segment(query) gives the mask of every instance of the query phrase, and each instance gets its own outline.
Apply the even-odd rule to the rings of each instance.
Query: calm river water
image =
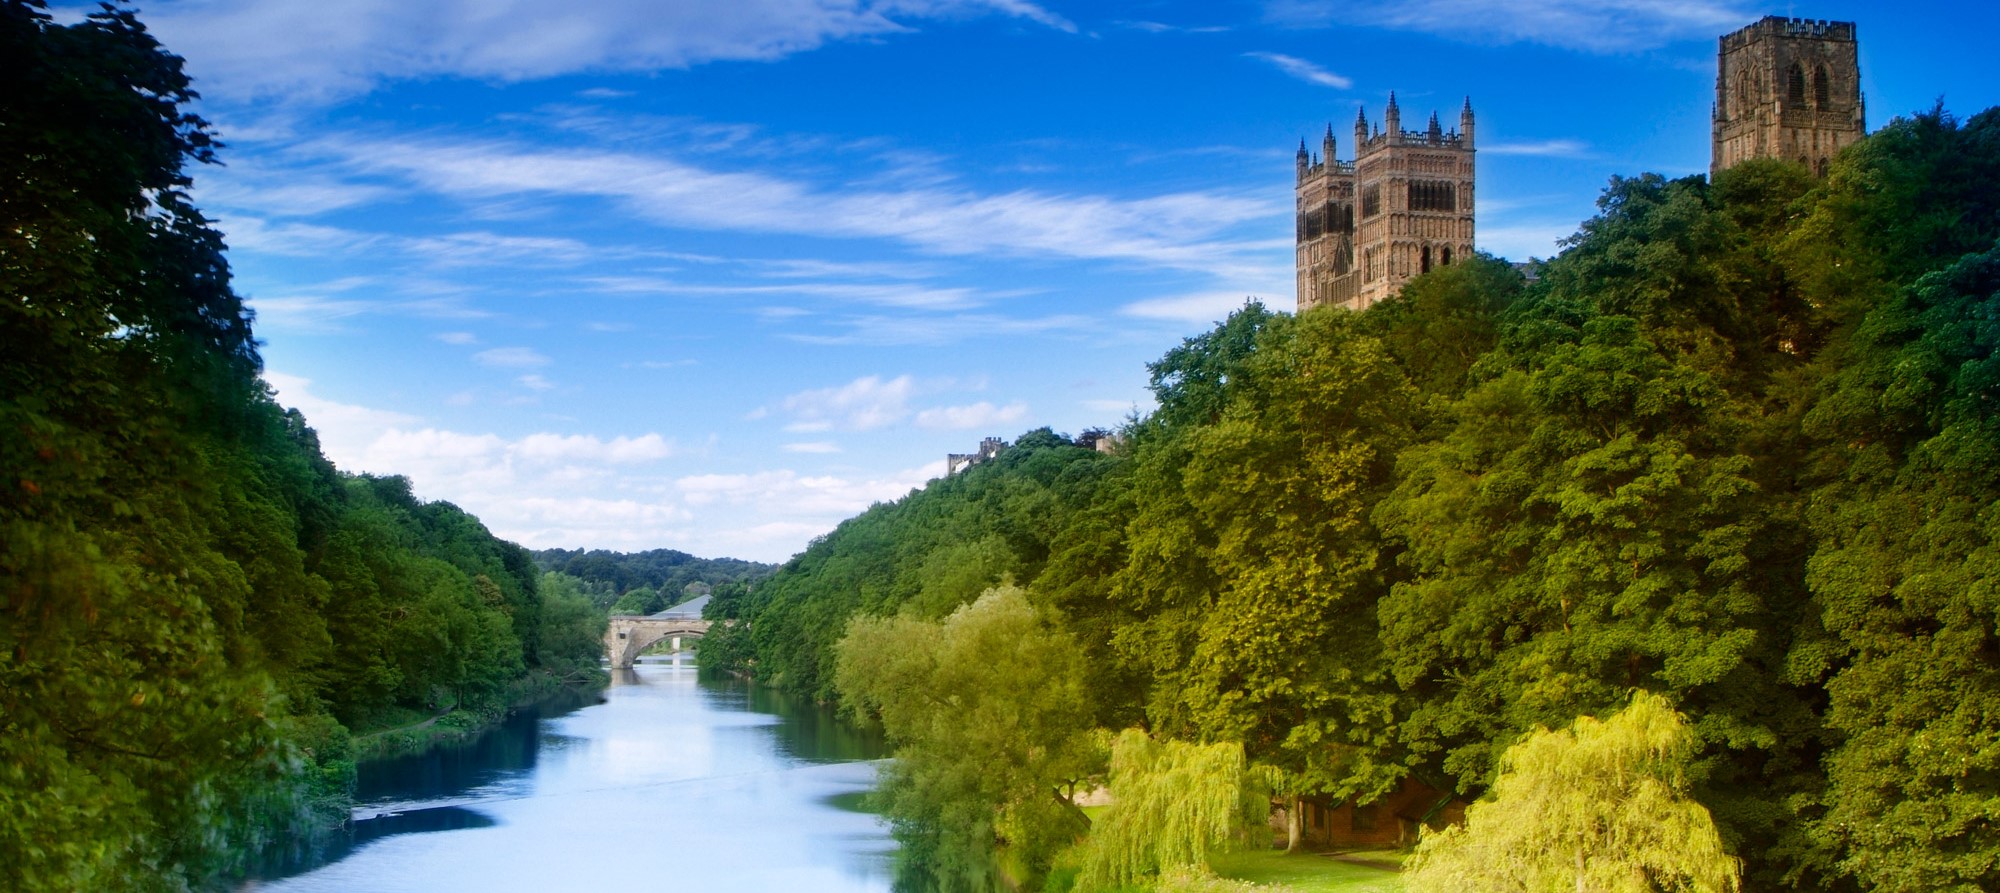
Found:
[[[523,715],[466,747],[362,767],[357,815],[370,815],[326,850],[268,870],[242,890],[389,893],[393,891],[581,891],[649,888],[709,891],[888,891],[893,843],[875,817],[855,810],[854,803],[874,783],[874,760],[887,753],[881,742],[818,708],[733,680],[700,679],[691,665],[644,664],[632,671],[617,671],[603,703]]]

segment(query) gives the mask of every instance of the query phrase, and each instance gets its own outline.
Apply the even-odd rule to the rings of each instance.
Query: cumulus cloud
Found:
[[[1464,0],[1269,0],[1266,17],[1280,24],[1304,27],[1351,24],[1427,33],[1478,43],[1527,42],[1600,53],[1624,52],[1654,48],[1679,39],[1710,38],[1755,20],[1754,8],[1737,2],[1638,0],[1501,0],[1497,2],[1468,2]]]
[[[908,404],[917,387],[910,375],[885,380],[878,376],[866,376],[841,386],[803,391],[786,397],[779,406],[795,419],[785,427],[788,431],[809,432],[839,429],[861,431],[883,428],[901,421],[910,414]]]
[[[1353,84],[1352,79],[1328,71],[1316,64],[1297,57],[1273,52],[1253,51],[1243,55],[1269,63],[1287,75],[1308,83],[1343,90],[1351,88]]]
[[[638,437],[620,436],[607,441],[592,436],[537,433],[523,439],[515,446],[523,457],[543,461],[590,461],[622,464],[657,460],[671,457],[675,452],[672,442],[656,433],[649,433]]]
[[[518,437],[447,430],[408,414],[337,402],[313,394],[309,379],[269,371],[264,375],[282,404],[298,408],[318,430],[325,454],[344,470],[406,475],[422,499],[446,499],[477,515],[495,534],[534,547],[587,546],[635,550],[668,546],[707,555],[782,561],[815,537],[874,503],[899,498],[943,471],[940,463],[884,472],[847,471],[815,474],[784,468],[692,475],[671,470],[683,451],[675,441],[656,432],[608,437],[572,432],[537,432]],[[838,452],[831,442],[802,442],[787,451],[802,454]]]
[[[338,402],[312,393],[310,379],[266,369],[262,376],[280,404],[298,410],[318,433],[322,448],[329,458],[351,470],[369,440],[386,430],[419,424],[422,419],[409,414]]]
[[[190,0],[148,9],[148,27],[187,59],[200,87],[210,95],[322,104],[365,93],[385,81],[445,75],[516,82],[582,72],[639,72],[688,67],[716,61],[766,61],[810,50],[829,42],[904,33],[926,19],[999,14],[1071,32],[1075,25],[1038,5],[1017,0],[744,0],[730,3],[581,0],[555,4],[530,0],[443,0],[418,4],[395,0],[346,0],[336,12],[302,0]]]
[[[931,430],[961,430],[1011,425],[1027,417],[1028,405],[1017,400],[1000,406],[988,400],[962,405],[943,405],[920,408],[912,405],[919,397],[949,390],[984,390],[984,380],[957,382],[946,380],[920,382],[907,374],[889,379],[878,376],[866,376],[838,386],[808,390],[789,395],[777,404],[775,411],[791,416],[784,428],[788,432],[863,431],[877,430],[908,422],[919,428]],[[791,444],[784,448],[793,452],[832,452],[838,450],[830,441]],[[771,408],[761,408],[748,417],[754,419],[769,415]]]
[[[676,479],[673,486],[691,506],[703,506],[721,503],[744,504],[773,508],[785,506],[793,513],[802,512],[842,518],[851,516],[875,503],[899,498],[938,474],[941,469],[925,466],[874,477],[847,477],[832,475],[803,475],[788,469],[742,474],[709,474],[688,476]]]

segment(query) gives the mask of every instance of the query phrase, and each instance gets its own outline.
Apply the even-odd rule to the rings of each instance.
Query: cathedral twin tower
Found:
[[[1332,304],[1358,310],[1395,294],[1411,277],[1471,256],[1474,244],[1474,116],[1468,97],[1455,130],[1444,131],[1435,112],[1424,130],[1404,130],[1393,92],[1379,128],[1372,127],[1363,110],[1355,122],[1353,162],[1339,162],[1331,125],[1316,157],[1301,143],[1297,156],[1296,215],[1297,309]],[[1835,153],[1865,135],[1855,24],[1771,16],[1720,39],[1711,172],[1719,172],[1751,157],[1796,160],[1823,177]]]
[[[1319,158],[1311,157],[1302,141],[1297,157],[1297,273],[1299,310],[1330,303],[1358,310],[1393,294],[1410,277],[1470,256],[1473,249],[1474,165],[1474,115],[1468,98],[1461,111],[1457,130],[1445,131],[1433,112],[1426,130],[1402,130],[1399,108],[1392,92],[1380,129],[1372,128],[1364,112],[1356,116],[1354,162],[1337,161],[1335,136],[1329,125]]]

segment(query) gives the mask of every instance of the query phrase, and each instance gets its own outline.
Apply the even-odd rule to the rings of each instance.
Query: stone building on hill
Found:
[[[1301,142],[1296,160],[1296,274],[1298,311],[1329,304],[1359,310],[1394,295],[1413,276],[1470,256],[1474,249],[1474,116],[1468,97],[1461,111],[1457,130],[1444,131],[1435,112],[1424,129],[1404,130],[1393,92],[1379,129],[1361,111],[1354,126],[1354,161],[1339,161],[1333,128],[1329,125],[1318,155]],[[1798,161],[1823,177],[1836,153],[1866,135],[1855,23],[1769,16],[1719,39],[1717,90],[1713,116],[1713,174],[1755,157]]]
[[[1396,293],[1404,282],[1429,269],[1471,256],[1474,242],[1474,116],[1468,97],[1461,111],[1457,129],[1444,131],[1435,112],[1424,129],[1404,130],[1393,92],[1380,127],[1373,128],[1362,109],[1354,127],[1355,155],[1353,162],[1338,161],[1333,128],[1329,125],[1317,158],[1301,143],[1296,162],[1297,305],[1300,312],[1326,303],[1359,310]]]
[[[1776,158],[1798,161],[1823,177],[1836,153],[1866,135],[1855,23],[1768,16],[1720,39],[1714,112],[1712,175],[1752,158]]]

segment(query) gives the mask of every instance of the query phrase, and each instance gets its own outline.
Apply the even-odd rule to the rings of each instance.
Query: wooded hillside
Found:
[[[1019,583],[1050,633],[1072,638],[1088,666],[1088,716],[1071,734],[1140,725],[1159,738],[1241,743],[1283,796],[1368,803],[1409,777],[1475,799],[1492,783],[1500,754],[1527,732],[1613,712],[1644,690],[1689,716],[1700,743],[1689,777],[1755,889],[1973,890],[2000,887],[2000,719],[2000,412],[2000,110],[1961,121],[1940,109],[1896,120],[1844,154],[1824,180],[1789,162],[1752,161],[1717,177],[1615,179],[1567,247],[1527,281],[1508,264],[1483,258],[1433,271],[1367,312],[1322,309],[1297,317],[1250,306],[1151,365],[1157,410],[1130,425],[1117,455],[1084,450],[1045,430],[1024,435],[999,458],[848,521],[747,596],[713,610],[748,622],[714,656],[800,692],[880,703],[894,692],[845,692],[834,685],[841,635],[857,617],[940,621],[995,583]],[[912,869],[945,890],[970,885],[952,848],[1053,852],[1004,820],[1016,803],[1074,779],[1038,777],[983,802],[994,823],[967,843],[941,803],[890,793]]]

